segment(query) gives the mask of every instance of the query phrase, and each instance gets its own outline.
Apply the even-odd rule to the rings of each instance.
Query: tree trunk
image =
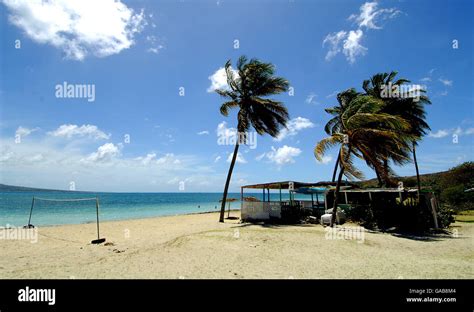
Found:
[[[387,178],[387,180],[389,176],[388,163],[388,159],[384,159],[384,172],[385,170],[384,174]],[[384,181],[384,187],[388,187],[390,185],[390,181],[386,180],[388,181]]]
[[[332,178],[332,182],[335,182],[336,175],[338,166],[340,161],[340,155],[338,152],[338,155],[334,169]]]
[[[239,146],[239,140],[237,140],[234,150],[233,156],[232,159],[228,173],[226,182],[223,195],[221,207],[219,222],[224,222],[224,218],[226,201],[231,178],[233,170],[236,160],[238,152]]]
[[[380,174],[377,168],[375,167],[374,166],[374,170],[376,174],[378,182],[378,187],[382,187],[383,182],[381,178]]]
[[[338,201],[338,197],[340,190],[340,186],[342,181],[343,171],[344,173],[344,168],[345,167],[341,166],[337,181],[336,188],[334,194],[333,209],[330,226],[333,227],[336,222],[336,218]]]
[[[415,141],[413,141],[413,156],[416,172],[417,179],[418,193],[418,199],[419,199],[421,191],[421,185],[419,171],[416,156]]]

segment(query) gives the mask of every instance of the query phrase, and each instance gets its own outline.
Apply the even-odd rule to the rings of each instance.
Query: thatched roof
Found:
[[[335,186],[336,182],[323,181],[319,182],[307,182],[287,181],[284,181],[280,182],[273,182],[257,184],[249,185],[242,186],[241,188],[254,189],[289,189],[289,183],[292,182],[294,183],[294,188],[296,189],[302,187],[307,187],[330,186]],[[343,185],[346,185],[355,186],[354,184],[347,182],[343,182],[342,186]]]

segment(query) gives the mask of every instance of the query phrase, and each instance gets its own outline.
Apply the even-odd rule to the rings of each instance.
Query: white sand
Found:
[[[414,240],[381,233],[364,233],[364,241],[345,239],[326,239],[326,229],[319,225],[281,226],[268,226],[241,224],[236,221],[228,221],[224,224],[218,223],[217,213],[211,213],[135,220],[107,222],[101,223],[101,233],[112,245],[93,245],[89,242],[97,236],[95,224],[72,225],[38,228],[38,243],[22,240],[10,240],[0,239],[0,278],[172,278],[354,278],[474,278],[474,225],[469,223],[456,223],[455,228],[459,237],[446,237],[435,240]]]

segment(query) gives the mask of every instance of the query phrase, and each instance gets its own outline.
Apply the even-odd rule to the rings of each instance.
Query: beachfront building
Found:
[[[319,219],[327,210],[332,208],[336,182],[317,182],[313,183],[290,181],[284,181],[241,186],[241,221],[278,221],[284,219],[289,219],[296,214],[312,215]],[[352,183],[343,182],[340,189],[338,208],[345,212],[358,205],[371,205],[384,206],[390,203],[406,203],[418,198],[418,190],[406,188],[371,188],[363,189]],[[432,211],[434,219],[434,226],[437,227],[436,213],[437,203],[433,191],[422,191],[419,195],[421,200]],[[254,197],[245,197],[245,190],[254,194],[260,192],[261,199]]]
[[[274,182],[241,186],[241,219],[244,221],[255,221],[280,220],[284,218],[285,214],[291,214],[296,211],[303,209],[316,216],[322,215],[326,209],[328,209],[325,198],[326,194],[330,189],[335,187],[336,182],[316,182],[312,183],[291,181],[283,181],[279,182]],[[261,193],[261,199],[256,198],[255,196],[249,197],[244,196],[246,192]],[[342,188],[347,188],[355,185],[345,182]]]

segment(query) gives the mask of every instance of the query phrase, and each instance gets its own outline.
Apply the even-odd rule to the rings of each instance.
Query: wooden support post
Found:
[[[433,217],[435,229],[438,229],[437,208],[437,202],[435,197],[432,197],[430,201],[432,210]]]
[[[241,210],[242,212],[244,198],[243,193],[244,195],[243,187],[241,187]]]
[[[325,197],[325,210],[329,209],[327,207],[328,197],[327,199],[329,192],[326,192]]]

